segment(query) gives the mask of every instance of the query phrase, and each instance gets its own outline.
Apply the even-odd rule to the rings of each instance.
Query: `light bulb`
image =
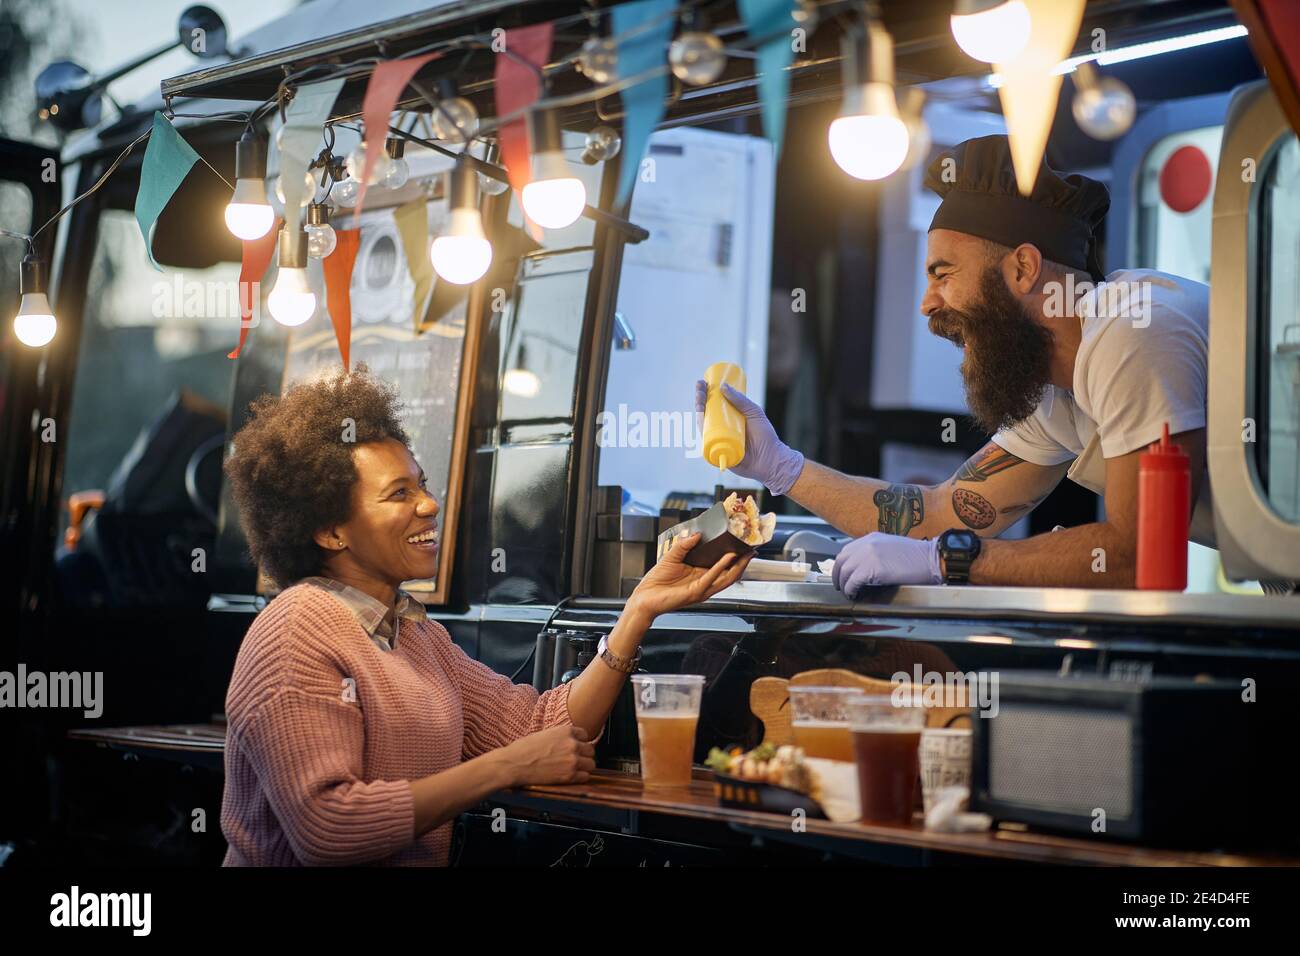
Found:
[[[278,273],[275,285],[266,300],[271,317],[285,326],[298,326],[309,320],[316,310],[316,296],[310,287],[305,267],[282,267]]]
[[[481,172],[477,173],[479,188],[481,192],[487,195],[492,196],[500,195],[510,188],[509,182],[496,179]]]
[[[593,83],[602,84],[612,81],[617,75],[617,45],[612,38],[594,36],[585,41],[576,58],[575,67]]]
[[[325,259],[336,249],[337,239],[335,231],[329,223],[318,225],[309,224],[304,227],[307,235],[307,253],[309,257],[317,259]]]
[[[908,128],[898,114],[893,88],[883,83],[869,83],[846,99],[845,113],[829,124],[828,140],[831,154],[837,164],[850,175],[862,180],[876,180],[884,178],[900,168],[909,151]]]
[[[683,33],[671,43],[669,50],[669,61],[673,74],[682,82],[693,85],[703,85],[715,81],[722,72],[726,64],[726,57],[721,40],[711,33],[699,31]]]
[[[337,205],[343,208],[352,208],[356,205],[360,192],[360,182],[350,176],[335,184],[329,194],[330,199]]]
[[[586,204],[585,186],[579,178],[566,176],[561,178],[539,179],[534,180],[523,187],[521,198],[524,210],[529,218],[544,228],[557,229],[569,226],[579,218]]]
[[[1022,0],[1010,0],[992,5],[986,0],[960,0],[950,20],[951,30],[958,45],[972,58],[989,63],[1007,63],[1019,56],[1028,42],[1031,30],[1031,15]]]
[[[584,163],[590,165],[608,160],[617,155],[621,148],[621,138],[617,131],[607,125],[598,125],[587,133],[581,158]]]
[[[407,161],[402,158],[395,158],[390,160],[389,166],[382,180],[382,185],[386,188],[395,190],[403,187],[409,180],[409,167]]]
[[[359,183],[363,176],[366,153],[365,143],[362,143],[349,153],[346,161],[346,165],[349,176]],[[387,174],[391,161],[386,153],[381,150],[376,156],[366,185],[379,185]]]
[[[483,233],[480,213],[475,209],[455,209],[452,214],[448,233],[434,238],[430,252],[432,264],[440,277],[454,284],[469,284],[478,280],[487,272],[492,260],[492,246]]]
[[[44,346],[52,340],[56,332],[57,322],[44,292],[29,292],[22,295],[19,311],[15,317],[13,324],[15,335],[24,345],[35,348]]]
[[[267,298],[268,309],[273,319],[286,326],[296,326],[302,324],[312,317],[316,309],[317,299],[309,284],[306,271],[308,239],[306,232],[301,228],[292,234],[285,226],[280,229],[278,269],[275,284]]]
[[[478,178],[467,159],[461,157],[452,171],[448,193],[452,216],[446,233],[434,239],[430,249],[431,262],[439,276],[454,284],[463,285],[475,282],[487,272],[492,260],[492,248],[483,231],[482,219],[478,209]]]
[[[266,174],[265,144],[249,127],[241,137],[236,146],[236,186],[224,213],[225,222],[230,232],[241,240],[254,240],[265,236],[274,222],[275,213],[266,198],[264,181]]]
[[[470,101],[462,97],[453,96],[440,99],[431,113],[431,125],[433,136],[436,140],[452,143],[461,143],[474,136],[478,132],[479,120],[478,112]]]
[[[311,172],[308,170],[304,172],[304,188],[299,199],[299,207],[305,207],[314,201],[317,184]],[[282,210],[286,200],[281,176],[277,176],[275,183],[275,193]]]
[[[267,201],[263,192],[263,185],[260,180],[244,179],[237,179],[234,193],[224,212],[225,223],[230,232],[241,240],[254,240],[265,236],[274,222],[275,213],[272,207]]]
[[[1072,112],[1077,124],[1088,135],[1099,140],[1112,140],[1124,134],[1132,127],[1136,114],[1136,101],[1131,89],[1121,81],[1113,77],[1099,77],[1091,64],[1080,64],[1077,68],[1074,77],[1077,90],[1072,103]]]

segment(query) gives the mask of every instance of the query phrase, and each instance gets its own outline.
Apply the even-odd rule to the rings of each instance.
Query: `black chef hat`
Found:
[[[1006,135],[990,135],[965,141],[939,155],[927,168],[924,184],[943,199],[928,229],[950,229],[1012,247],[1027,242],[1037,246],[1045,259],[1088,271],[1096,282],[1104,278],[1097,247],[1096,230],[1109,207],[1109,193],[1104,184],[1078,174],[1062,176],[1050,168],[1044,158],[1030,197],[1020,195]],[[945,171],[953,181],[944,181]]]

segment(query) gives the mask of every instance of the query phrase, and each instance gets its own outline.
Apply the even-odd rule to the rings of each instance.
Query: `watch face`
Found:
[[[975,536],[972,532],[955,530],[948,532],[947,539],[945,543],[948,549],[953,550],[967,551],[973,549],[975,545]]]

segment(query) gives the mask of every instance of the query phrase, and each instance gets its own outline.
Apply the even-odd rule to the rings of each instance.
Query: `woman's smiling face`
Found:
[[[440,509],[437,502],[427,491],[425,475],[408,448],[400,441],[390,438],[382,441],[359,444],[352,453],[358,478],[351,492],[351,513],[347,522],[316,538],[330,551],[329,542],[342,541],[344,549],[330,558],[351,565],[350,571],[360,573],[371,579],[395,586],[404,581],[436,577],[439,545],[436,517]]]

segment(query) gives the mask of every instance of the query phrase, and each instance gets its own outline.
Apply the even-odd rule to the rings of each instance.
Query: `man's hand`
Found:
[[[745,454],[741,462],[729,468],[736,475],[761,481],[773,495],[786,495],[801,473],[804,463],[804,456],[781,441],[761,407],[725,383],[721,387],[723,394],[746,419]],[[702,415],[706,406],[708,388],[704,379],[696,382],[695,411]]]
[[[832,576],[834,585],[851,599],[856,599],[864,587],[884,585],[929,585],[943,583],[937,540],[913,539],[881,532],[873,532],[846,545],[835,559]]]

